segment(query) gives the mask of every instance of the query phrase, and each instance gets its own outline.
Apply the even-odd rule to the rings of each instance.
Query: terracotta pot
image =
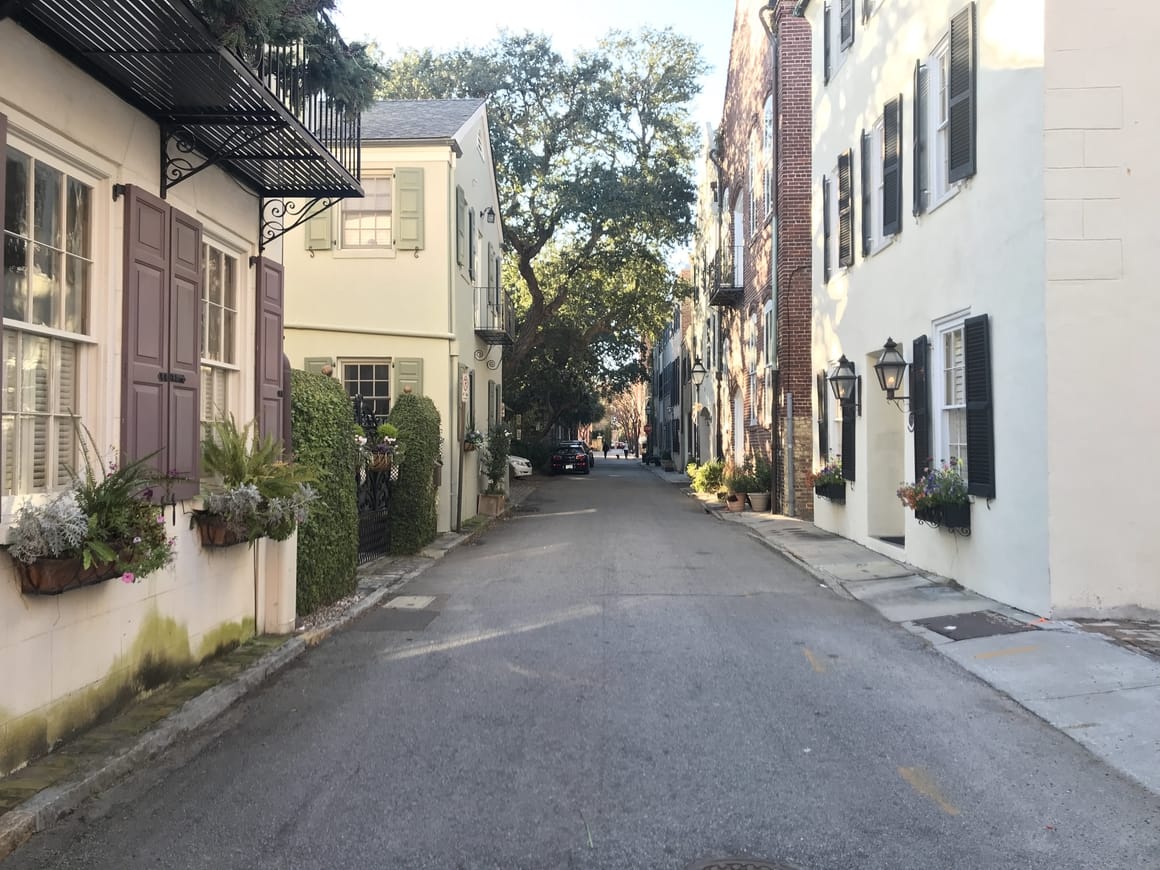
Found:
[[[726,497],[725,504],[728,511],[733,512],[743,512],[745,505],[745,501],[744,494],[736,494],[736,495]]]
[[[748,499],[753,510],[760,512],[768,511],[770,507],[770,493],[766,491],[752,492],[747,493]]]
[[[121,573],[116,567],[108,563],[96,563],[85,569],[80,557],[68,559],[39,559],[31,563],[25,563],[18,560],[13,560],[17,576],[20,577],[21,593],[33,595],[54,595],[74,589],[97,584],[117,576]]]
[[[370,470],[378,472],[386,472],[391,470],[392,462],[392,456],[388,454],[371,453]]]
[[[482,515],[494,517],[501,515],[503,513],[505,505],[505,494],[490,494],[482,493],[478,495],[477,512]]]

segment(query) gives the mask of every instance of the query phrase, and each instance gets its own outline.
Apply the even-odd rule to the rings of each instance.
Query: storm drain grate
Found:
[[[790,865],[782,863],[775,863],[762,860],[735,857],[731,858],[711,859],[707,861],[698,861],[688,866],[685,870],[797,870]]]
[[[975,612],[915,620],[915,624],[956,641],[1038,630],[1036,626],[1016,620],[993,611],[979,611]]]

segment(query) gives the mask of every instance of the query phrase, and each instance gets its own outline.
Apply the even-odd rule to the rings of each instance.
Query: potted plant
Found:
[[[388,422],[384,422],[376,427],[373,440],[368,449],[368,465],[370,470],[378,472],[391,472],[393,477],[397,476],[397,472],[393,471],[393,466],[402,460],[402,449],[398,441],[398,430],[396,426]]]
[[[486,491],[478,496],[478,513],[490,516],[498,516],[503,512],[505,501],[505,484],[508,472],[508,458],[510,453],[511,435],[502,423],[490,429],[486,444],[481,453],[481,467],[488,480]]]
[[[739,466],[729,464],[724,477],[724,484],[728,493],[725,499],[727,509],[733,512],[740,512],[744,510],[746,494],[759,488],[755,477],[747,465]]]
[[[231,414],[228,419],[212,423],[202,446],[203,471],[214,477],[203,493],[203,507],[192,512],[191,525],[198,528],[203,547],[223,547],[267,537],[280,541],[289,538],[299,522],[304,520],[318,495],[309,484],[317,479],[312,469],[297,463],[282,461],[282,446],[270,436],[260,437],[252,422],[240,430]]]
[[[846,497],[846,482],[842,473],[840,457],[825,464],[820,470],[810,473],[807,477],[808,483],[813,486],[815,495],[825,498],[835,503],[844,504]]]
[[[85,467],[81,475],[71,471],[72,488],[44,502],[26,503],[17,513],[9,535],[8,552],[13,559],[23,594],[57,594],[117,577],[131,584],[172,562],[175,539],[168,536],[162,508],[150,502],[155,478],[147,464],[152,456],[122,465],[101,459],[86,429],[80,443]]]
[[[467,452],[475,451],[485,440],[483,434],[477,430],[473,429],[465,432],[463,448]]]
[[[768,511],[770,507],[772,479],[772,469],[769,461],[763,454],[758,454],[748,463],[752,469],[752,482],[756,484],[756,488],[748,490],[748,499],[753,510],[763,512]]]
[[[955,533],[966,536],[970,534],[970,503],[961,461],[953,457],[940,467],[929,467],[914,484],[902,484],[897,493],[903,504],[912,509],[919,523],[943,527]]]

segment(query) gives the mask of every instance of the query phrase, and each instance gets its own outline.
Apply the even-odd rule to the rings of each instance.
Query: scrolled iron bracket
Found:
[[[169,189],[207,168],[228,160],[243,157],[251,146],[279,128],[275,125],[261,123],[237,128],[218,147],[211,149],[209,143],[199,141],[195,127],[182,124],[162,124],[161,129],[160,147],[161,169],[161,196],[164,200]]]
[[[501,360],[494,359],[490,358],[491,350],[497,345],[489,345],[486,351],[476,349],[473,353],[474,358],[478,361],[482,361],[486,360],[486,367],[490,370],[495,370],[499,368]],[[501,358],[502,360],[502,351]]]
[[[271,199],[261,198],[260,205],[259,253],[263,252],[268,244],[309,220],[321,214],[339,202],[340,198],[329,196],[309,199],[302,202],[298,200],[277,198]]]

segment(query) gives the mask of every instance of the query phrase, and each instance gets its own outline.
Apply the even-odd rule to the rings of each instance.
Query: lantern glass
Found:
[[[695,361],[694,365],[691,371],[691,377],[695,386],[698,387],[703,383],[707,372],[699,356]]]
[[[839,360],[829,378],[833,392],[837,400],[842,403],[847,403],[853,400],[857,377],[855,373],[853,364],[843,354]]]

